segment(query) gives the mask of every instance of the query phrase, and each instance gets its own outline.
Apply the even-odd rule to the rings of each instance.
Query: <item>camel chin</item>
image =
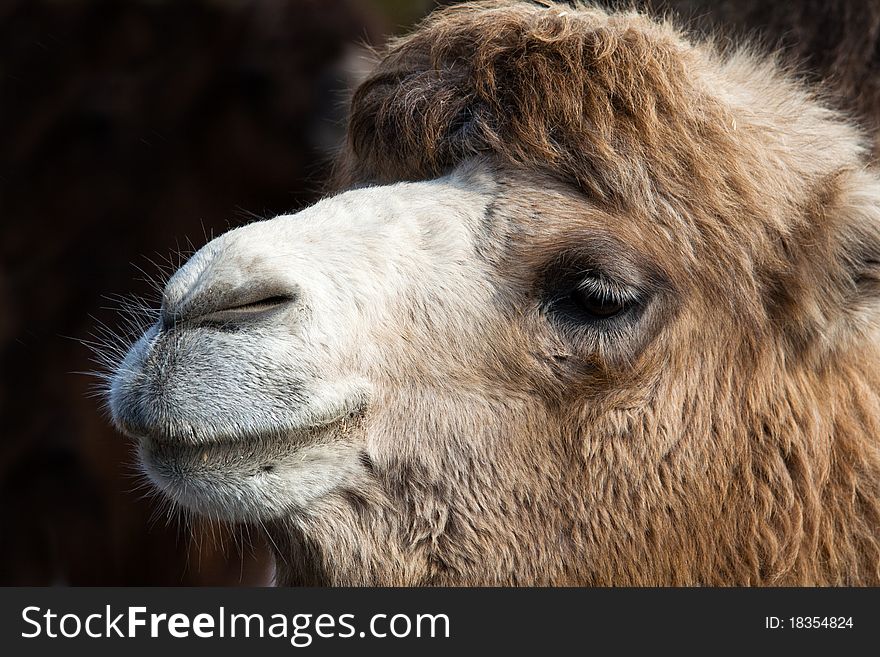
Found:
[[[292,513],[307,509],[310,503],[336,489],[354,484],[359,477],[357,450],[345,443],[327,444],[332,440],[319,431],[308,430],[310,442],[301,442],[301,437],[292,433],[286,442],[281,436],[271,439],[261,437],[245,442],[216,442],[201,446],[183,446],[147,438],[140,442],[138,453],[144,470],[157,489],[181,507],[204,516],[239,522],[260,522],[285,518]]]

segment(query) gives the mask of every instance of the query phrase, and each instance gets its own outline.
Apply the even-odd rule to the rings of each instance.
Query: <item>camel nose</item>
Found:
[[[164,331],[183,324],[232,326],[267,319],[274,314],[295,304],[299,297],[298,291],[287,285],[282,286],[268,282],[254,281],[239,286],[231,287],[216,285],[201,289],[176,301],[165,294],[160,313],[160,325]]]

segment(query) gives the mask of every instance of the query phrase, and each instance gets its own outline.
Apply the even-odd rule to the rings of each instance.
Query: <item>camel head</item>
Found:
[[[114,422],[138,441],[141,462],[152,483],[173,502],[195,513],[265,526],[276,548],[280,582],[347,584],[638,584],[877,583],[880,534],[880,405],[876,340],[880,246],[880,180],[867,168],[861,134],[770,64],[742,52],[724,55],[640,14],[486,1],[438,11],[410,36],[395,42],[353,98],[348,142],[338,165],[338,191],[304,211],[238,227],[201,247],[165,284],[158,319],[117,363],[108,396]]]

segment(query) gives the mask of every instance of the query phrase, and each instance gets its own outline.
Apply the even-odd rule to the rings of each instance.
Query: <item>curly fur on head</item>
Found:
[[[717,129],[719,107],[697,89],[687,70],[688,53],[673,30],[637,16],[608,16],[598,9],[543,8],[517,2],[463,4],[434,15],[419,31],[392,44],[383,62],[353,98],[349,143],[359,166],[351,173],[378,173],[378,180],[436,176],[464,157],[491,152],[519,165],[539,166],[554,171],[601,199],[625,200],[648,193],[655,166],[687,168],[693,152]],[[676,160],[653,156],[671,147]]]

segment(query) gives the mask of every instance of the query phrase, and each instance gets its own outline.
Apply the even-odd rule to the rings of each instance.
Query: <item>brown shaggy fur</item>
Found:
[[[511,389],[528,389],[542,410],[514,395],[497,400],[507,417],[496,446],[431,453],[419,464],[374,464],[387,491],[399,487],[399,504],[371,517],[370,494],[314,522],[315,534],[282,547],[281,580],[290,582],[522,584],[880,584],[880,375],[877,336],[880,283],[880,183],[865,166],[867,149],[859,132],[767,62],[739,52],[720,55],[711,45],[691,43],[675,29],[633,13],[610,14],[598,9],[501,1],[460,5],[435,14],[414,33],[395,42],[353,99],[349,143],[339,165],[340,186],[433,178],[472,158],[491,163],[503,192],[493,211],[519,227],[501,236],[504,253],[494,253],[508,286],[535,280],[548,263],[574,250],[605,244],[614,258],[633,259],[641,270],[657,271],[667,309],[643,338],[593,348],[560,337],[552,348],[536,327],[529,345],[521,336],[496,335],[499,354],[512,344],[506,365]],[[436,408],[467,407],[451,393]],[[401,527],[409,526],[408,542],[387,542]],[[457,420],[439,416],[435,433]]]
[[[874,136],[874,157],[880,155],[880,22],[880,3],[876,0],[798,0],[794,2],[768,2],[761,0],[622,0],[608,4],[635,5],[657,14],[671,12],[679,16],[679,20],[698,34],[721,34],[725,43],[741,42],[744,36],[761,44],[768,49],[778,49],[783,59],[805,73],[812,80],[820,83],[834,105],[853,113]]]

